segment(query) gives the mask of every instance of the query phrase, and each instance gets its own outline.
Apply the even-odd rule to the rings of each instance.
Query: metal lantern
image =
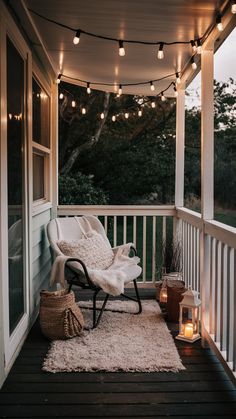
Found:
[[[194,342],[199,339],[200,339],[199,328],[200,307],[201,303],[200,299],[198,297],[198,292],[190,289],[183,293],[183,300],[179,303],[180,307],[179,326],[179,333],[176,339],[177,339],[189,342]]]

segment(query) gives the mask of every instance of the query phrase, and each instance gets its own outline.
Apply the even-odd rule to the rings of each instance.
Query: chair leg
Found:
[[[72,288],[72,283],[70,283],[68,288],[68,292],[69,294]]]
[[[139,292],[136,279],[134,280],[133,281],[135,290],[138,304],[139,308],[139,311],[136,313],[139,314],[142,312],[142,307],[141,300],[139,294]]]
[[[96,310],[97,312],[96,305],[96,299],[97,295],[100,290],[96,290],[94,293],[93,298],[93,329],[97,327],[101,319],[101,317],[105,309],[105,307],[109,297],[109,294],[106,294],[106,295],[103,302],[102,308],[101,308],[98,316],[96,319]]]

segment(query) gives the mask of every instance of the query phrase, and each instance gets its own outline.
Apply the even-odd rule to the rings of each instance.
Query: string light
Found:
[[[236,14],[236,3],[234,0],[231,6],[231,10],[232,14]]]
[[[166,101],[166,97],[165,97],[163,92],[161,92],[161,99],[163,102]]]
[[[153,100],[151,103],[151,107],[154,108],[156,107],[156,104]]]
[[[76,103],[73,99],[71,105],[74,109],[76,105]]]
[[[105,116],[103,111],[100,116],[101,119],[104,119]]]
[[[73,39],[73,41],[74,45],[75,45],[79,44],[80,40],[81,31],[79,30],[77,30],[75,35]]]
[[[176,83],[179,84],[181,83],[180,73],[178,72],[176,72]]]
[[[64,97],[63,93],[60,93],[59,98],[59,99],[63,99]]]
[[[141,117],[142,115],[142,110],[138,110],[138,116]]]
[[[87,93],[90,94],[91,93],[90,82],[87,82]]]
[[[56,78],[56,83],[59,84],[61,80],[62,75],[63,74],[59,73],[57,79]]]
[[[112,117],[112,121],[115,122],[116,120],[116,116],[114,114]]]
[[[159,48],[158,53],[157,55],[158,59],[162,59],[164,58],[164,54],[163,47],[164,49],[164,44],[165,43],[161,42]]]
[[[123,41],[121,40],[119,40],[119,56],[125,56],[125,49],[123,43]]]
[[[86,113],[86,108],[84,106],[82,109],[82,114],[85,115]]]
[[[178,97],[178,92],[176,86],[175,85],[173,86],[174,92],[174,96],[177,97]]]
[[[197,49],[196,47],[197,54],[201,54],[202,50],[201,40],[199,38],[197,41]]]
[[[152,81],[150,81],[150,88],[153,92],[155,89],[155,87]]]
[[[121,96],[122,94],[122,85],[120,84],[119,86],[118,95]]]
[[[193,40],[191,40],[190,43],[192,47],[193,52],[195,53],[197,48],[196,45],[195,41]]]
[[[194,57],[191,57],[191,62],[190,60],[193,71],[194,70],[198,69],[197,68],[197,65],[195,61],[194,62]]]
[[[124,115],[127,120],[129,117],[129,113],[127,111]]]
[[[216,18],[216,22],[218,30],[221,32],[223,31],[223,26],[221,16],[221,14],[218,14]]]

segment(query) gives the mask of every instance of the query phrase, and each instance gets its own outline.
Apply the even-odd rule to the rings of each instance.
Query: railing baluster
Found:
[[[113,246],[116,247],[117,245],[117,216],[114,216],[113,219],[114,220],[113,223],[114,226],[113,231]]]
[[[146,282],[146,216],[144,216],[143,219],[143,282]]]
[[[221,318],[222,312],[221,299],[222,295],[221,290],[221,283],[222,263],[222,256],[221,258],[222,252],[222,243],[218,241],[217,252],[217,266],[216,287],[216,298],[217,296],[215,309],[216,311],[216,341],[217,343],[221,343]]]
[[[105,216],[104,219],[104,228],[107,236],[108,230],[108,216]]]
[[[127,216],[124,216],[123,219],[123,243],[126,243],[127,241]]]
[[[234,374],[236,371],[236,331],[235,333],[236,327],[236,251],[234,248],[233,250],[233,256],[231,256],[233,261],[232,266],[231,277],[232,275],[232,282],[234,283],[233,292],[233,311],[234,323],[234,327],[232,328],[233,338],[232,337],[233,345],[233,350],[232,348],[233,356],[233,368]]]
[[[236,276],[235,267],[235,260],[234,256],[235,250],[232,248],[230,248],[229,255],[229,319],[228,328],[229,332],[228,339],[228,343],[229,347],[228,352],[228,361],[233,364],[234,354],[234,345],[236,342],[234,341],[234,337],[236,334],[235,332],[236,328],[236,320],[235,322],[236,316],[236,295],[235,297],[236,289],[236,285],[235,280]],[[235,371],[235,367],[234,365],[234,369]]]
[[[156,276],[156,216],[153,216],[152,219],[152,254],[152,281],[155,282]]]
[[[136,249],[137,246],[137,217],[135,216],[133,216],[133,242],[135,246]]]

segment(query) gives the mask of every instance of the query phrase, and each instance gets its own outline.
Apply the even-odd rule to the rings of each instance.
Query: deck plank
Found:
[[[50,344],[41,334],[37,322],[28,337],[9,375],[0,392],[0,418],[52,418],[56,417],[60,419],[71,418],[128,418],[143,419],[152,417],[159,418],[169,417],[198,418],[205,419],[216,418],[236,418],[236,389],[216,357],[209,348],[203,350],[199,341],[192,345],[181,341],[175,341],[181,358],[186,370],[176,373],[167,372],[151,373],[100,372],[60,373],[54,374],[43,372],[41,366]],[[152,297],[153,290],[145,290],[145,298]],[[171,329],[175,334],[176,326],[170,325]]]

